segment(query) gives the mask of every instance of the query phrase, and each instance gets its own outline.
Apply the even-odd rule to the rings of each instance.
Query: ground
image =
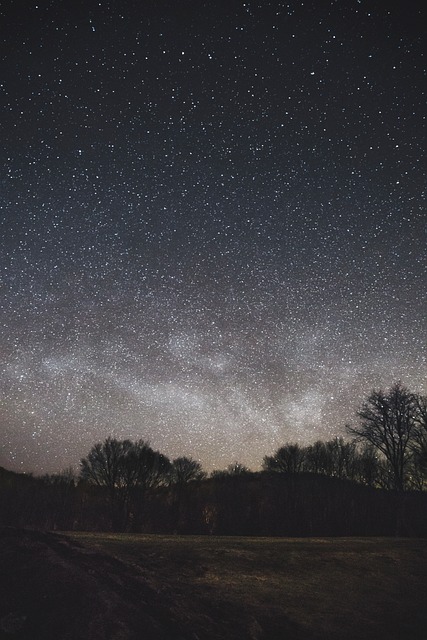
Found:
[[[424,640],[427,636],[427,540],[371,538],[292,539],[270,538],[153,536],[73,533],[68,536],[4,528],[0,532],[0,637],[21,640],[131,640],[143,638],[147,640],[284,640],[370,640]]]

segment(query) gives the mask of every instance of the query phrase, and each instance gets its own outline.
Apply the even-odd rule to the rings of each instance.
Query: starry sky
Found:
[[[108,437],[144,439],[170,457],[193,456],[209,471],[237,461],[254,469],[279,446],[290,440],[305,444],[342,435],[369,391],[400,380],[416,392],[427,393],[426,332],[426,72],[425,3],[420,1],[316,0],[301,1],[239,0],[42,0],[8,1],[1,8],[1,225],[0,466],[43,474],[77,465],[93,444]]]

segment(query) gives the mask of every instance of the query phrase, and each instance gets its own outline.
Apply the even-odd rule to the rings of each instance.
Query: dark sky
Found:
[[[308,442],[340,436],[369,391],[400,380],[416,392],[426,393],[426,47],[424,2],[213,0],[91,1],[3,2],[1,21],[2,160],[1,165],[1,344],[0,465],[16,470],[57,471],[77,463],[93,444],[109,436],[145,439],[168,456],[191,455],[209,471],[238,461],[254,469],[280,445],[288,441]]]

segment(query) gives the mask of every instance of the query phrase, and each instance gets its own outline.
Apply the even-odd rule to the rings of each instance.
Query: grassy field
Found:
[[[164,589],[173,594],[182,612],[186,611],[194,624],[195,638],[245,638],[273,640],[277,639],[374,640],[425,640],[427,636],[427,540],[379,538],[344,538],[302,539],[176,536],[74,533],[69,536],[87,547],[110,554],[136,566],[156,584],[160,594]]]

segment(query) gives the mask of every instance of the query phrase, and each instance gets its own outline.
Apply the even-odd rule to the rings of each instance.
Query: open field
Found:
[[[427,539],[342,538],[306,539],[223,537],[185,537],[75,533],[67,535],[0,526],[0,640],[198,640],[382,640],[425,640],[427,636]]]
[[[187,616],[197,638],[301,639],[350,640],[386,639],[391,640],[425,640],[427,633],[427,539],[357,538],[296,539],[223,537],[179,537],[148,535],[73,533],[70,537],[85,546],[114,556],[137,567],[159,591],[173,594],[176,609],[181,617]]]

